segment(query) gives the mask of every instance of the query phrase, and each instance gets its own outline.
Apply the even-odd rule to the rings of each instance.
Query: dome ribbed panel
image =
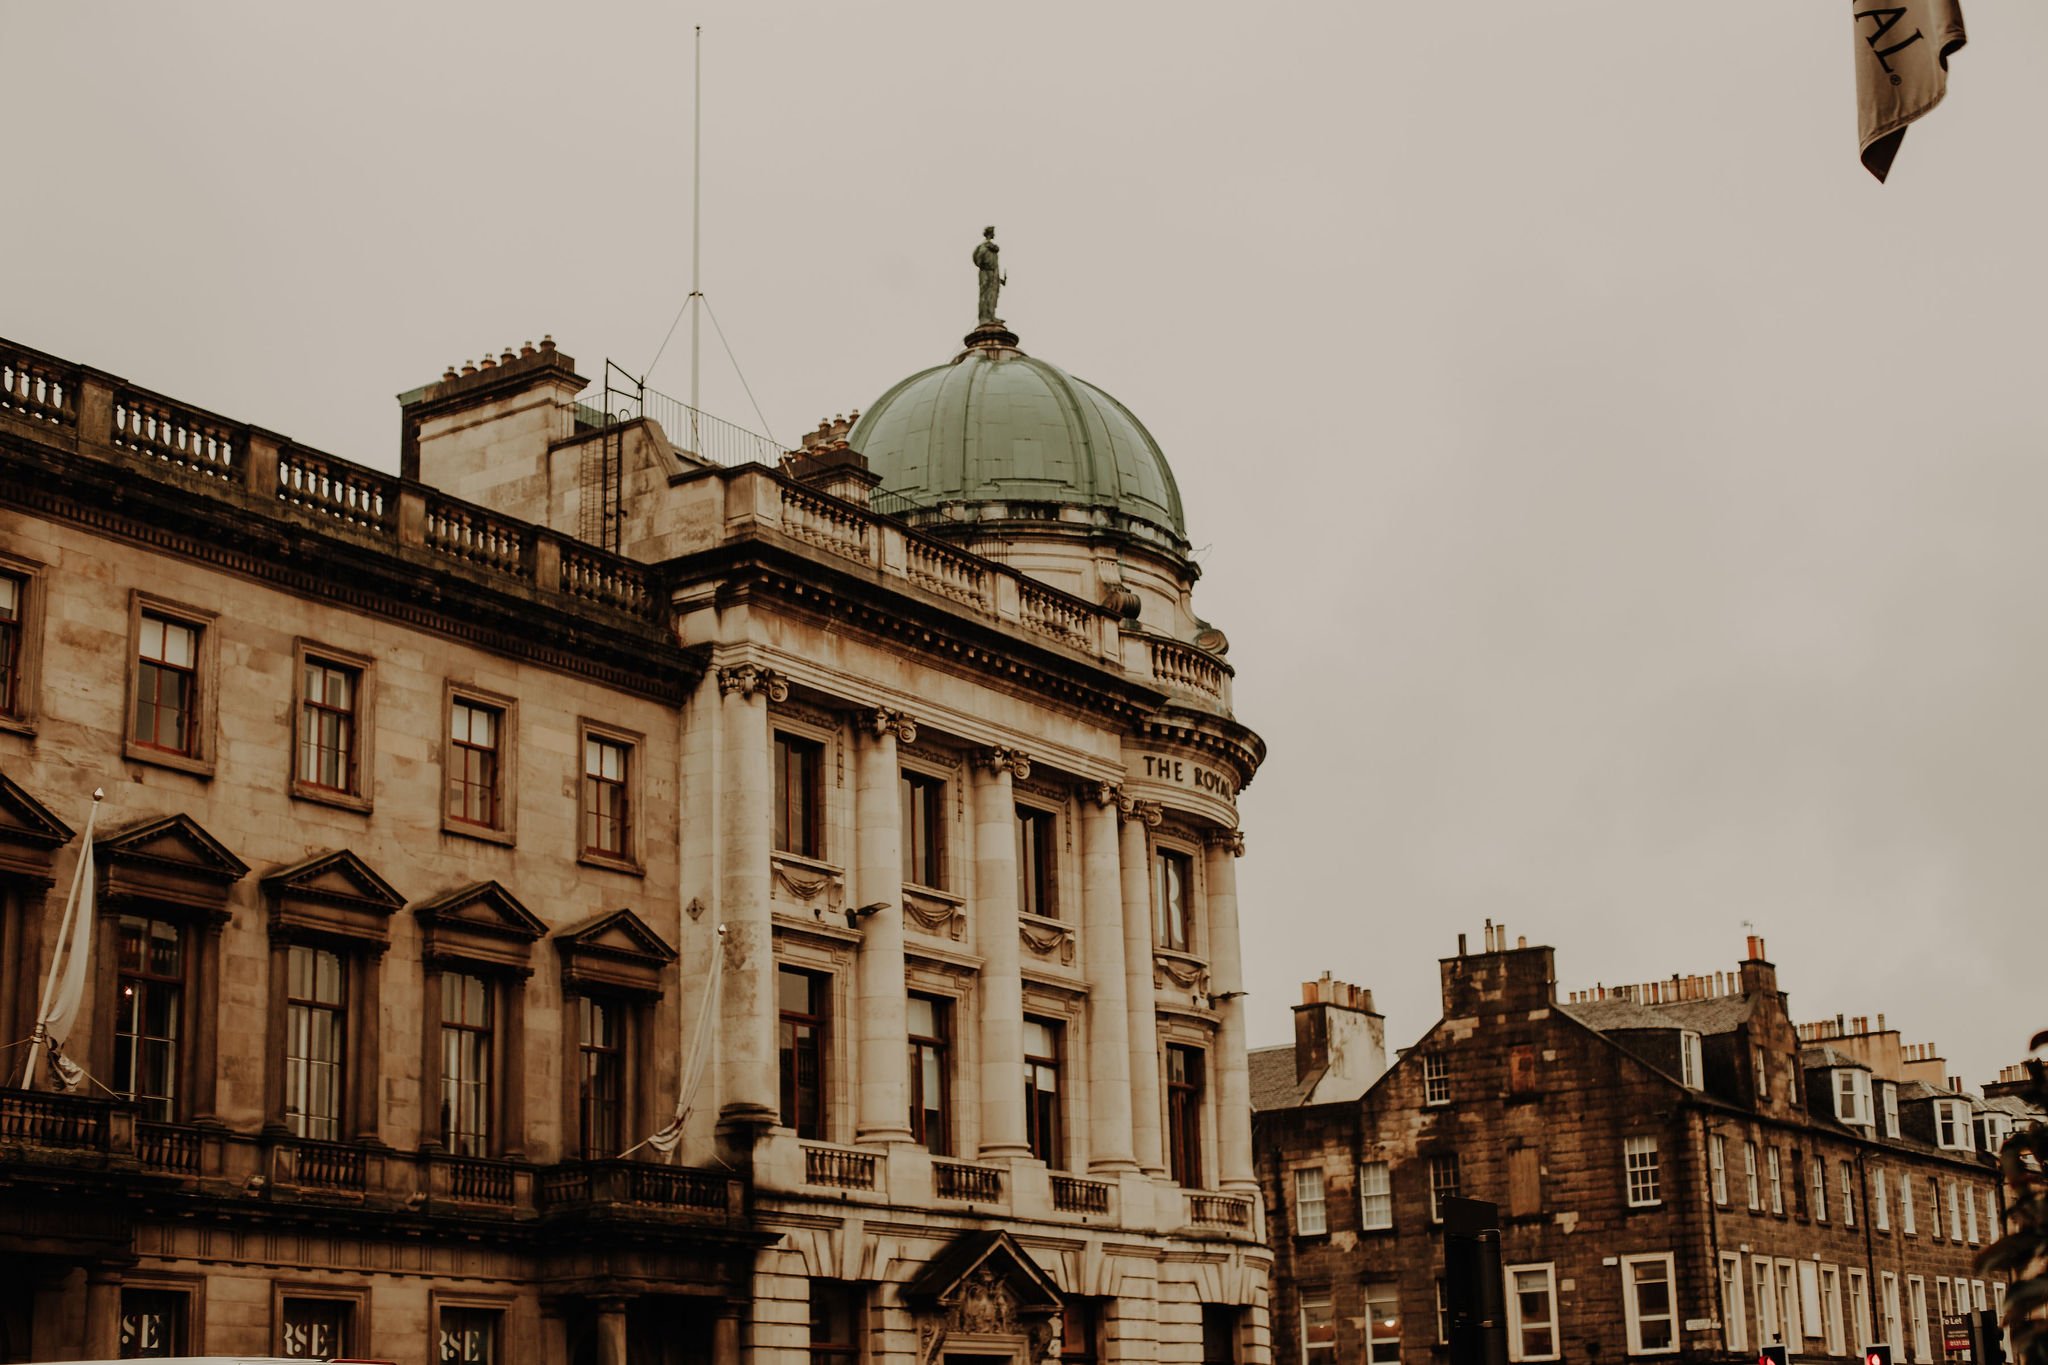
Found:
[[[859,420],[848,442],[865,456],[883,491],[905,494],[918,502],[1045,502],[1110,507],[1186,537],[1178,488],[1162,453],[1138,419],[1112,397],[1052,365],[1010,349],[975,348],[951,363],[913,375],[886,392]]]

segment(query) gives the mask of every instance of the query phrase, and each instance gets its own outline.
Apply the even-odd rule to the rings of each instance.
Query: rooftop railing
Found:
[[[502,576],[646,620],[661,617],[644,565],[365,466],[271,436],[256,428],[117,381],[0,339],[0,415],[74,430],[81,454],[96,446],[110,447],[146,464],[200,480],[196,487],[239,487],[297,517],[371,537],[401,551],[416,551],[488,576]]]

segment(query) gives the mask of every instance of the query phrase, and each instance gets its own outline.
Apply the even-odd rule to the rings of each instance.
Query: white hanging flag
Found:
[[[1856,78],[1860,151],[1863,164],[1881,183],[1885,180],[1908,126],[1938,105],[1945,94],[1950,56],[1965,45],[1966,37],[1959,0],[1852,0],[1856,38]]]
[[[695,1034],[681,1073],[679,1091],[672,1121],[640,1144],[651,1147],[664,1154],[672,1153],[679,1145],[709,1058],[718,1017],[718,1004],[723,973],[726,927],[718,925],[709,977],[700,1006]]]
[[[72,886],[61,921],[30,1042],[23,1083],[26,1088],[36,1087],[38,1058],[47,1051],[52,1080],[62,1091],[77,1089],[85,1078],[84,1070],[65,1055],[80,1008],[90,961],[94,908],[94,826],[103,790],[95,789]]]

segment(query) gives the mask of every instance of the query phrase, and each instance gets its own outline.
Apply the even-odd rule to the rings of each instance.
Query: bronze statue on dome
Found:
[[[989,226],[984,228],[984,240],[974,248],[972,259],[979,272],[979,323],[983,325],[1000,325],[1001,321],[996,312],[1000,288],[1007,283],[1007,276],[1000,273],[998,255],[1001,247],[994,241],[995,227]]]

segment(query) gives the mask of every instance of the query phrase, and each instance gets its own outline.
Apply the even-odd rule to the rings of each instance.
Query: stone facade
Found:
[[[153,1333],[179,1352],[595,1362],[836,1360],[931,1365],[950,1353],[1182,1362],[1266,1359],[1264,1221],[1251,1156],[1237,952],[1235,799],[1264,750],[1228,713],[1228,667],[1214,652],[867,509],[842,457],[809,484],[783,468],[702,460],[645,419],[592,427],[572,361],[547,343],[404,396],[403,475],[394,479],[12,343],[0,343],[0,569],[16,602],[0,722],[0,1029],[29,1036],[95,788],[96,911],[87,1001],[66,1049],[104,1089],[0,1093],[0,1360],[115,1355]],[[1159,562],[1147,572],[1188,592],[1194,571]],[[636,1143],[659,1130],[677,1165]]]
[[[1981,1151],[1942,1148],[1922,1121],[1937,1099],[1972,1103],[1802,1042],[1758,939],[1735,972],[1557,999],[1552,948],[1513,946],[1489,925],[1485,949],[1442,962],[1443,1017],[1356,1102],[1261,1109],[1254,1123],[1275,1255],[1274,1346],[1276,1360],[1393,1362],[1446,1358],[1440,1196],[1453,1193],[1498,1204],[1511,1360],[1597,1360],[1623,1356],[1734,1359],[1777,1341],[1798,1357],[1848,1359],[1870,1342],[1890,1341],[1900,1362],[1942,1359],[1939,1314],[1956,1293],[1987,1305],[2003,1293],[1973,1271],[1974,1256],[1999,1234],[1996,1164]],[[1908,1225],[1900,1182],[1910,1188],[1915,1212]],[[1899,1117],[1886,1119],[1887,1088]]]

